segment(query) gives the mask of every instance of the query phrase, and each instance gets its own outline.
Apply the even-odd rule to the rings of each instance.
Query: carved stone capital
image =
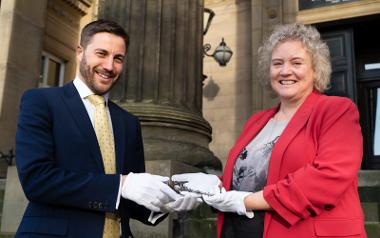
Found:
[[[62,0],[67,3],[71,6],[73,7],[83,15],[85,15],[87,14],[90,7],[93,2],[93,0]]]

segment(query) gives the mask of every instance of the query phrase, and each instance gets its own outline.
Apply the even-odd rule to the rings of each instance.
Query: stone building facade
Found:
[[[203,37],[203,44],[209,43],[215,48],[223,38],[234,53],[231,60],[226,67],[220,67],[212,58],[204,57],[203,64],[195,66],[196,71],[203,72],[207,77],[203,82],[199,75],[193,76],[200,79],[194,84],[203,83],[203,100],[196,89],[190,96],[194,100],[187,106],[183,104],[172,107],[156,103],[140,105],[134,99],[132,104],[128,104],[136,91],[126,95],[119,92],[127,92],[127,88],[119,88],[116,100],[140,116],[145,126],[146,149],[149,155],[156,153],[160,141],[179,140],[183,142],[179,148],[188,149],[188,140],[200,142],[195,146],[202,156],[196,158],[210,159],[206,165],[220,172],[220,167],[214,155],[224,164],[229,151],[239,134],[244,123],[252,113],[274,105],[278,102],[259,83],[256,75],[257,69],[257,49],[277,24],[300,22],[315,25],[332,48],[333,56],[333,89],[328,93],[350,97],[356,102],[361,112],[363,132],[365,137],[365,153],[363,166],[360,174],[361,194],[366,215],[369,237],[378,237],[380,230],[379,222],[380,212],[378,200],[380,183],[380,157],[374,153],[375,144],[374,131],[376,127],[376,103],[380,103],[373,95],[380,86],[380,71],[378,65],[380,61],[380,40],[370,33],[376,30],[380,19],[380,0],[316,1],[292,0],[129,0],[122,1],[90,0],[44,0],[34,1],[12,0],[0,0],[0,78],[0,151],[6,153],[15,147],[14,140],[19,101],[22,92],[28,88],[56,86],[62,85],[74,78],[76,72],[75,57],[75,47],[78,41],[81,27],[100,16],[128,20],[124,9],[132,10],[132,4],[141,4],[141,8],[149,9],[161,16],[169,15],[163,22],[170,18],[173,7],[186,3],[213,10],[216,14],[212,21],[208,32]],[[1,233],[12,233],[17,227],[26,199],[14,194],[22,194],[14,167],[0,160],[0,175],[7,184],[1,226]],[[168,237],[200,237],[199,233],[213,238],[214,217],[202,222],[196,219],[187,227],[175,225],[184,222],[184,217],[174,217],[158,231]],[[171,174],[175,171],[197,171],[202,161],[184,163],[188,157],[184,156],[180,159],[160,160],[152,160],[148,164],[148,169],[155,172]],[[202,14],[184,11],[181,17],[192,17],[202,18]],[[201,217],[209,216],[203,207],[195,215]],[[162,32],[162,44],[166,49],[169,45],[163,41],[171,38]],[[204,14],[203,25],[208,20]],[[167,11],[156,12],[160,9],[170,9]],[[183,92],[177,90],[173,95]],[[193,22],[198,25],[202,20]],[[119,7],[119,11],[110,10]],[[183,48],[190,47],[184,43]],[[169,143],[166,148],[174,145]],[[176,232],[167,231],[177,229]]]

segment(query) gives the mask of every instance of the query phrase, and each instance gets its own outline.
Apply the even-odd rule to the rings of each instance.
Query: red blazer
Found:
[[[322,95],[314,91],[300,107],[290,121],[273,148],[270,160],[267,183],[264,189],[264,197],[274,210],[266,212],[265,218],[264,233],[264,238],[285,238],[334,237],[348,236],[352,238],[366,237],[364,226],[364,218],[360,203],[358,192],[358,179],[357,174],[360,169],[362,157],[362,136],[359,121],[359,113],[354,103],[347,98]],[[222,180],[226,190],[230,190],[232,178],[232,173],[236,158],[241,151],[258,133],[275,114],[278,107],[256,113],[249,119],[236,143],[229,153]],[[223,213],[218,214],[218,237],[220,237],[223,221]]]

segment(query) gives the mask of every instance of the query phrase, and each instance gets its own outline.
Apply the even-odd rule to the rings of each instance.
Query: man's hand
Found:
[[[225,212],[234,212],[240,215],[245,215],[249,218],[253,218],[254,214],[253,211],[247,211],[245,205],[244,200],[248,195],[253,194],[249,192],[237,191],[231,191],[225,192],[227,191],[223,188],[221,193],[217,195],[211,196],[203,196],[203,200],[210,206],[211,206],[220,211]]]
[[[148,173],[134,173],[130,172],[127,176],[123,176],[123,181],[122,185],[121,194],[123,198],[131,200],[139,204],[144,206],[149,209],[156,212],[166,212],[165,204],[180,199],[182,196],[178,194],[173,190],[165,183],[170,178],[157,175],[153,175]]]
[[[191,192],[194,196],[201,197],[202,194],[211,195],[220,194],[221,180],[215,175],[202,173],[200,172],[198,173],[193,173],[177,174],[172,176],[171,179],[174,182],[181,184],[180,186],[176,185],[174,187],[180,191],[182,190],[184,191]]]

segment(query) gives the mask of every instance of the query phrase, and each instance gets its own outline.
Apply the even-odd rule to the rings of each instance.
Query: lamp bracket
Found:
[[[204,55],[211,57],[214,55],[212,54],[208,54],[207,52],[211,50],[211,45],[209,43],[205,43],[207,44],[203,45],[203,51]]]
[[[209,8],[204,8],[204,12],[208,13],[209,15],[207,22],[206,27],[203,32],[203,34],[204,36],[207,32],[211,24],[212,20],[215,15],[215,12]]]

